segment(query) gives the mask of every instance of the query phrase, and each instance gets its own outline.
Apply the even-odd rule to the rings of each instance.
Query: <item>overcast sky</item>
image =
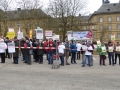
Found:
[[[93,12],[98,10],[102,4],[102,0],[88,0],[88,6],[90,13],[94,13]],[[111,4],[112,3],[118,3],[120,1],[118,0],[109,0]],[[45,4],[48,5],[46,4],[50,1],[48,0],[44,0]]]

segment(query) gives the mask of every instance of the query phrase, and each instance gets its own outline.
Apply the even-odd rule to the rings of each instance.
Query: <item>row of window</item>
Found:
[[[117,38],[120,38],[120,33],[118,33],[117,36]],[[111,38],[111,34],[108,34],[108,38]],[[99,36],[102,37],[102,34]],[[95,38],[94,34],[93,37],[94,38]]]
[[[107,28],[105,28],[102,26],[99,27],[100,31],[101,30],[105,29],[112,30],[112,26],[110,25],[108,25]],[[84,25],[83,30],[87,30],[87,27],[85,26]],[[93,26],[91,26],[91,29],[94,30],[96,28]],[[120,25],[117,25],[117,29],[120,29]]]
[[[120,16],[117,16],[116,19],[117,22],[120,21]],[[108,22],[111,22],[112,20],[112,18],[110,17],[108,17]],[[103,18],[101,17],[100,16],[99,22],[103,22]]]

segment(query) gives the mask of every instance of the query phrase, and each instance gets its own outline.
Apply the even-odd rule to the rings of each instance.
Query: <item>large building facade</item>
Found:
[[[111,38],[111,34],[115,34],[116,40],[116,41],[120,41],[120,3],[111,3],[107,0],[106,1],[102,0],[103,3],[101,7],[96,11],[92,14],[88,20],[88,21],[91,25],[86,27],[88,27],[88,28],[93,30],[93,40],[98,40],[100,39],[102,41],[109,41]]]

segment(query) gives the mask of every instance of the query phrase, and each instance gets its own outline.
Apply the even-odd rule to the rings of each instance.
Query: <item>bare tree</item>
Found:
[[[0,3],[0,7],[3,11],[4,15],[3,13],[4,17],[0,20],[3,21],[4,31],[4,35],[6,35],[8,28],[7,23],[8,19],[7,10],[11,9],[10,8],[10,3],[13,1],[11,0],[1,0]]]
[[[66,37],[65,37],[67,30],[74,30],[75,25],[76,21],[75,16],[76,18],[76,15],[82,14],[82,13],[87,6],[86,7],[87,3],[86,5],[87,0],[52,0],[51,2],[50,0],[49,9],[50,12],[48,13],[54,18],[58,19],[58,25],[62,30],[63,41]]]

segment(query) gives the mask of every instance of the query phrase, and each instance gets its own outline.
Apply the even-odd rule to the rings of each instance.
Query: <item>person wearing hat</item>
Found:
[[[87,57],[88,59],[88,64],[90,68],[91,64],[91,61],[93,49],[91,45],[89,44],[91,43],[86,43],[86,46],[88,47],[86,47],[84,59],[82,67],[85,67],[86,61]]]
[[[1,63],[5,63],[5,52],[7,48],[7,46],[3,39],[0,39],[0,45],[3,47],[0,47],[0,53],[1,59]]]

